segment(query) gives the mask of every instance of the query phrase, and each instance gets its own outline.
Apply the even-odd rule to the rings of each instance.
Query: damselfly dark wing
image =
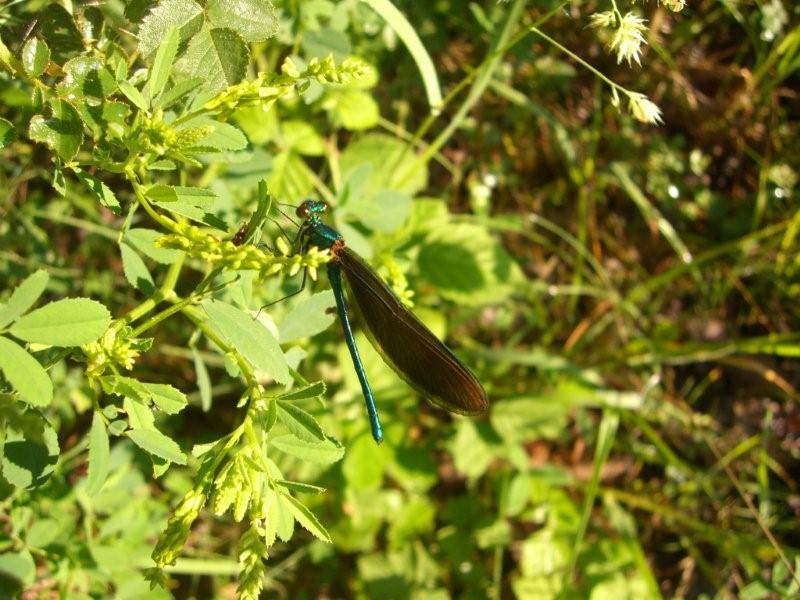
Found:
[[[337,249],[336,258],[345,274],[350,290],[350,297],[370,335],[371,340],[386,360],[402,378],[432,403],[448,411],[468,415],[480,414],[488,409],[487,395],[477,379],[441,341],[414,315],[406,308],[388,287],[359,256],[345,247]]]

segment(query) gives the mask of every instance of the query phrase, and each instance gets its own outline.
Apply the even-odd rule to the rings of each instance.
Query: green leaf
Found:
[[[295,437],[302,440],[312,442],[318,442],[326,439],[319,424],[312,415],[291,403],[278,401],[277,405],[278,409],[277,415],[279,419]]]
[[[371,165],[373,169],[365,190],[365,195],[372,196],[385,189],[403,192],[412,196],[427,185],[427,169],[417,162],[416,152],[404,142],[392,136],[377,133],[367,135],[348,145],[342,153],[340,160],[341,173],[346,174],[352,170],[366,164]]]
[[[207,300],[202,304],[209,317],[209,321],[216,331],[224,337],[229,344],[256,368],[270,376],[278,383],[289,384],[290,377],[286,360],[277,341],[266,327],[247,313],[232,305],[223,302]]]
[[[344,448],[340,445],[329,438],[322,442],[310,442],[299,439],[293,435],[289,434],[276,437],[271,440],[271,445],[277,449],[287,454],[308,462],[325,465],[334,463],[340,460],[344,455]]]
[[[118,215],[121,209],[119,202],[111,189],[104,183],[96,177],[78,168],[74,168],[73,170],[80,181],[89,188],[102,205],[108,208]]]
[[[522,280],[521,272],[499,243],[483,226],[469,224],[452,224],[447,227],[440,227],[432,230],[418,254],[417,261],[420,275],[435,287],[442,296],[455,302],[471,305],[489,304],[504,300],[512,291],[514,284]]]
[[[103,391],[107,394],[114,394],[130,398],[136,399],[146,404],[149,400],[149,394],[143,383],[134,378],[124,376],[116,374],[105,375],[99,378]]]
[[[144,96],[140,90],[135,87],[128,81],[119,81],[119,90],[138,108],[143,111],[148,111],[149,107],[149,101]]]
[[[30,122],[28,136],[34,141],[46,144],[66,162],[70,161],[75,155],[80,147],[83,140],[83,124],[77,111],[70,103],[65,100],[57,99],[50,103],[51,118],[47,119],[41,115],[35,115]]]
[[[120,436],[127,430],[129,422],[124,419],[120,419],[110,422],[108,428],[108,433],[113,436]]]
[[[200,353],[194,346],[192,349],[196,379],[201,401],[201,407],[204,412],[208,412],[211,407],[213,398],[212,394],[211,383],[208,371]]]
[[[58,84],[58,89],[62,96],[71,101],[75,101],[76,106],[86,99],[103,100],[112,95],[117,89],[117,81],[106,65],[100,58],[88,56],[79,56],[68,61],[63,67],[66,74],[62,82]]]
[[[204,77],[204,90],[210,93],[221,91],[232,85],[238,83],[244,78],[249,60],[249,51],[243,39],[233,29],[221,28],[211,28],[204,26],[199,33],[192,38],[186,51],[175,65],[175,70],[189,77]]]
[[[155,230],[143,228],[134,228],[128,230],[125,234],[124,240],[141,252],[156,262],[163,264],[171,264],[178,260],[183,253],[182,251],[173,249],[163,248],[156,246],[155,241],[163,236],[163,233]]]
[[[458,420],[456,436],[448,443],[448,448],[453,458],[456,469],[471,479],[476,479],[485,473],[491,463],[495,458],[499,449],[500,440],[496,435],[486,431],[487,427],[479,427],[473,420],[467,419]]]
[[[2,449],[2,472],[6,480],[13,485],[20,488],[32,488],[41,485],[49,476],[55,467],[59,453],[58,439],[55,431],[41,415],[32,416],[29,423],[18,429],[16,424],[10,423],[6,425],[4,443]]]
[[[32,406],[48,406],[53,400],[53,385],[46,371],[36,359],[14,342],[0,335],[0,369],[4,374],[6,379],[19,394],[21,400]]]
[[[0,118],[0,149],[1,149],[9,145],[16,137],[16,132],[14,127],[12,123],[5,119]]]
[[[322,156],[324,153],[324,144],[323,139],[310,122],[299,120],[287,120],[280,123],[280,134],[282,146],[299,154],[309,156]]]
[[[52,186],[60,196],[65,197],[67,192],[66,182],[63,170],[59,168],[55,168],[53,173]]]
[[[331,115],[335,124],[349,130],[356,131],[368,129],[377,125],[380,116],[378,104],[368,92],[357,90],[346,90],[334,96],[335,100],[331,110]]]
[[[49,280],[49,274],[43,270],[39,270],[28,277],[15,289],[5,306],[0,309],[0,328],[4,327],[16,319],[30,308],[34,304],[44,291]]]
[[[163,0],[155,5],[142,21],[138,31],[139,49],[143,56],[147,57],[160,46],[170,28],[177,28],[180,42],[186,42],[200,30],[204,20],[202,7],[192,0]]]
[[[154,416],[152,411],[144,402],[139,400],[134,397],[125,397],[123,401],[123,407],[128,417],[128,423],[132,429],[155,430],[154,421]]]
[[[434,528],[435,520],[435,507],[432,502],[424,498],[417,497],[406,500],[392,516],[387,536],[389,543],[392,547],[400,548],[423,536]]]
[[[268,179],[269,189],[274,196],[289,202],[303,201],[312,191],[314,186],[314,175],[303,159],[297,153],[286,151],[275,155],[272,165],[272,170]]]
[[[511,443],[525,443],[539,439],[555,439],[562,435],[567,423],[567,416],[571,407],[550,397],[532,398],[506,398],[492,404],[491,411],[491,424],[500,437]]]
[[[205,150],[207,149],[219,151],[232,151],[241,150],[247,147],[248,141],[244,133],[236,127],[227,123],[218,122],[211,119],[193,119],[186,124],[187,127],[210,126],[214,128],[211,133],[197,142],[194,146]]]
[[[187,94],[198,87],[204,82],[202,78],[197,77],[180,80],[167,90],[157,99],[153,103],[154,108],[160,108],[164,109],[169,107],[173,104],[177,102]]]
[[[272,528],[274,526],[267,525],[267,534],[265,538],[270,539],[275,535],[286,543],[293,537],[295,520],[286,500],[286,495],[269,490],[275,496],[269,507],[269,512],[267,520],[275,523],[274,528],[274,535]]]
[[[46,43],[32,36],[24,45],[21,54],[22,63],[25,70],[28,75],[33,78],[38,78],[45,70],[50,58],[50,51]]]
[[[226,27],[236,31],[246,42],[262,42],[274,36],[278,29],[278,21],[275,9],[271,2],[264,0],[209,0],[206,6],[207,16],[213,27]]]
[[[375,445],[374,441],[370,435],[360,435],[348,445],[347,451],[342,464],[342,474],[349,490],[376,490],[380,488],[385,473],[386,455]]]
[[[91,104],[87,102],[79,103],[78,108],[81,117],[86,125],[92,132],[92,136],[97,139],[103,138],[114,139],[122,139],[127,131],[127,125],[125,121],[131,110],[127,103],[114,101],[105,101],[99,104]]]
[[[150,187],[146,194],[154,202],[165,209],[194,220],[227,231],[227,226],[223,221],[207,210],[210,204],[216,200],[216,195],[213,191],[203,188],[157,185]]]
[[[153,402],[164,412],[168,414],[176,414],[182,410],[187,406],[188,402],[186,395],[171,385],[151,383],[141,383],[149,394]]]
[[[397,34],[412,56],[422,77],[428,101],[432,111],[438,111],[442,103],[442,95],[435,66],[423,43],[420,39],[415,28],[390,0],[363,0],[374,10],[378,13]]]
[[[9,329],[13,335],[29,342],[65,347],[82,345],[94,341],[104,334],[111,322],[111,317],[107,308],[98,302],[85,298],[74,298],[53,302],[22,317]]]
[[[177,444],[171,439],[155,429],[132,429],[125,433],[140,448],[153,455],[176,464],[183,465],[187,464],[186,457]]]
[[[163,89],[169,77],[177,53],[179,40],[178,29],[174,26],[170,26],[157,50],[150,72],[147,88],[149,94],[152,99],[158,96]]]
[[[510,482],[507,492],[502,500],[501,514],[508,517],[518,516],[526,507],[531,497],[531,477],[526,473],[518,473]]]
[[[49,519],[45,518],[34,521],[26,532],[25,538],[29,547],[43,549],[55,541],[63,533],[61,524],[55,519]]]
[[[261,417],[262,429],[265,432],[270,432],[277,422],[277,400],[274,398],[269,398],[266,411],[263,412],[263,416]]]
[[[310,510],[303,504],[289,494],[281,494],[282,498],[287,501],[286,505],[298,523],[320,540],[325,542],[332,543],[329,533]]]
[[[283,320],[279,326],[279,340],[283,344],[314,335],[328,328],[336,317],[329,309],[336,305],[331,291],[327,290],[313,295],[296,305],[293,309]]]
[[[7,594],[9,598],[17,598],[19,593],[34,583],[36,576],[36,565],[31,554],[28,550],[24,549],[17,552],[11,551],[7,551],[0,555],[0,580],[3,584],[3,591]]]
[[[347,212],[356,217],[363,224],[373,231],[388,233],[394,232],[404,224],[411,214],[412,198],[407,194],[390,190],[384,190],[371,197],[358,196],[347,201]]]
[[[395,484],[405,490],[411,492],[425,493],[438,482],[438,464],[434,458],[436,454],[431,452],[429,448],[417,445],[413,446],[403,446],[394,448],[393,455],[386,465],[386,472]],[[370,436],[363,435],[371,444],[374,453],[374,443]]]
[[[146,294],[150,294],[155,288],[154,282],[147,267],[142,259],[132,247],[124,241],[119,244],[122,260],[124,274],[128,282],[135,288]]]
[[[108,474],[110,449],[109,444],[109,439],[104,420],[102,416],[99,412],[94,412],[93,419],[89,440],[89,462],[86,487],[86,491],[89,496],[95,496],[101,489],[106,480]]]
[[[294,389],[281,395],[277,398],[282,401],[295,401],[303,399],[320,397],[325,394],[326,386],[324,382],[320,381],[297,389]]]
[[[160,159],[152,162],[148,164],[147,168],[148,170],[163,171],[172,171],[177,169],[175,162],[169,159]]]
[[[327,27],[323,27],[315,31],[309,31],[305,32],[302,38],[302,45],[305,55],[310,58],[315,57],[321,59],[331,55],[338,62],[342,61],[352,54],[352,47],[348,36],[343,32]]]
[[[75,23],[73,16],[60,4],[51,3],[37,13],[38,31],[43,38],[48,41],[55,61],[60,64],[64,63],[67,57],[76,52],[83,51],[83,38]]]
[[[212,190],[205,188],[173,186],[159,185],[153,185],[146,193],[147,197],[158,203],[181,202],[188,204],[199,206],[205,205],[211,202],[216,198],[216,194]]]

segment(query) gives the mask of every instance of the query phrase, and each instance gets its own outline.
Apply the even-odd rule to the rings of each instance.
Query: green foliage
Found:
[[[797,114],[787,105],[800,65],[800,12],[782,0],[747,6],[701,1],[683,16],[684,1],[585,4],[564,13],[565,3],[360,1],[136,0],[124,4],[13,2],[0,6],[0,500],[0,595],[77,598],[227,597],[233,577],[239,598],[254,599],[277,590],[287,597],[452,598],[791,597],[798,589],[794,530],[798,324]],[[331,253],[292,245],[296,232],[282,212],[310,195],[330,203],[332,224],[413,310],[475,370],[492,399],[486,418],[449,417],[422,404],[358,333],[358,342],[386,429],[382,446],[371,440],[358,382],[335,324],[333,295],[317,277]],[[305,272],[311,289],[292,296]]]

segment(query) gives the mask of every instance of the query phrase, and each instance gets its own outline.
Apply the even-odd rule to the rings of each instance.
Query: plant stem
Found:
[[[128,325],[151,311],[159,304],[164,301],[174,297],[174,288],[176,284],[185,259],[185,255],[181,255],[175,262],[171,264],[160,288],[147,299],[116,322],[115,327],[118,331],[123,326]]]
[[[438,136],[417,159],[416,165],[417,169],[428,163],[431,159],[444,145],[450,138],[455,131],[463,122],[469,112],[475,105],[483,94],[500,62],[503,54],[496,51],[505,47],[511,36],[512,30],[520,18],[527,0],[516,0],[509,11],[507,19],[496,41],[490,51],[490,58],[486,65],[482,67],[475,81],[466,98],[443,132]],[[409,170],[413,173],[416,168]]]
[[[632,94],[629,90],[616,83],[601,72],[592,65],[564,46],[540,30],[535,26],[530,26],[530,31],[545,39],[549,43],[569,56],[612,88],[617,90],[627,95]]]

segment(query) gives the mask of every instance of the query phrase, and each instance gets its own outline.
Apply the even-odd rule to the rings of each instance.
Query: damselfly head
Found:
[[[327,210],[327,205],[325,202],[316,200],[304,200],[299,206],[296,211],[296,214],[299,218],[306,219],[313,215],[320,214]]]

